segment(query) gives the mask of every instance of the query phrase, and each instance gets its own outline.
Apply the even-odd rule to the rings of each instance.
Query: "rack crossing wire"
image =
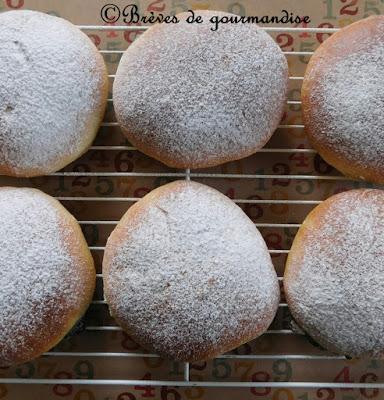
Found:
[[[190,376],[190,364],[185,362],[183,372],[183,380],[150,380],[112,379],[70,379],[52,378],[36,379],[14,378],[0,378],[0,384],[55,384],[132,386],[136,385],[145,386],[209,387],[232,388],[324,388],[347,389],[357,388],[362,389],[384,389],[384,383],[376,382],[346,383],[342,382],[256,381],[241,382],[237,381],[200,381],[192,380]],[[73,172],[61,171],[50,175],[57,177],[157,177],[192,179],[199,178],[242,179],[260,179],[317,180],[344,181],[353,180],[344,176],[285,174],[246,174],[198,173],[186,170],[182,172],[94,172],[86,171]],[[215,359],[244,360],[274,360],[278,359],[319,361],[324,360],[344,360],[344,357],[326,354],[277,354],[223,354]],[[139,352],[71,351],[51,351],[43,355],[49,357],[72,357],[141,358],[158,358],[159,355]],[[132,202],[139,201],[138,197],[78,196],[55,196],[59,201],[92,202]],[[321,200],[257,199],[233,199],[237,204],[275,204],[314,205],[319,204]],[[331,34],[340,30],[336,28],[262,27],[266,32],[305,33],[326,33]],[[144,26],[120,26],[78,25],[84,31],[142,31],[148,28]],[[258,153],[316,154],[315,149],[289,148],[263,148]],[[108,151],[135,151],[134,146],[116,145],[93,145],[89,150]],[[289,228],[298,229],[301,223],[255,223],[258,228]],[[114,325],[86,325],[85,331],[121,331],[121,327]],[[80,220],[80,225],[116,225],[119,220]],[[272,335],[296,336],[301,334],[289,329],[270,329],[265,334]],[[312,55],[313,51],[285,51],[287,57]],[[279,125],[279,129],[303,129],[305,125],[299,124]],[[101,55],[121,55],[125,50],[100,50]],[[118,123],[114,121],[106,121],[102,123],[102,128],[113,128],[118,127]],[[287,254],[290,249],[270,249],[270,254]],[[93,300],[92,306],[107,307],[105,300]],[[290,81],[303,81],[303,76],[289,76]],[[301,100],[288,100],[287,105],[301,105]],[[93,251],[103,251],[105,246],[88,246]],[[287,308],[287,303],[280,303],[279,308]],[[109,77],[112,81],[116,75],[110,73]],[[102,274],[98,273],[97,278],[102,279]],[[110,97],[108,101],[113,102]]]

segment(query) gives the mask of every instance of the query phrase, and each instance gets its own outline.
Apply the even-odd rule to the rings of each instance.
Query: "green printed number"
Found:
[[[246,14],[246,10],[244,6],[238,2],[235,2],[228,5],[228,12],[242,16],[245,16]]]
[[[230,377],[231,375],[231,367],[229,363],[221,359],[214,359],[213,362],[212,374],[214,378],[219,379],[225,379]]]
[[[79,360],[74,366],[74,371],[76,375],[76,378],[89,379],[95,378],[94,377],[94,369],[93,364],[86,360]]]
[[[314,48],[315,42],[301,42],[300,45],[300,51],[305,52],[310,52],[314,50]],[[308,64],[310,56],[308,55],[303,55],[299,56],[299,58],[300,61],[305,64]]]
[[[380,15],[380,9],[376,6],[379,6],[378,2],[374,0],[366,0],[364,6],[364,18],[365,18],[371,15]]]
[[[272,366],[272,370],[275,376],[273,381],[278,381],[285,382],[290,381],[292,377],[292,368],[291,364],[287,361],[283,359],[279,359],[274,362]]]
[[[326,7],[326,15],[323,17],[326,19],[336,19],[336,17],[333,13],[333,0],[324,0],[323,3]]]
[[[34,375],[35,371],[35,365],[30,362],[26,363],[25,363],[16,368],[15,373],[17,377],[25,379],[30,378]]]

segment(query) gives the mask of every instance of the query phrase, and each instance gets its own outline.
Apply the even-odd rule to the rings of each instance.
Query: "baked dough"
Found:
[[[209,359],[234,348],[262,334],[272,322],[278,307],[280,294],[278,280],[266,244],[254,224],[235,203],[216,190],[195,182],[177,181],[154,190],[129,209],[108,239],[103,262],[104,293],[113,317],[133,339],[151,351],[178,361],[193,361]]]
[[[15,176],[29,177],[47,174],[57,171],[76,159],[86,151],[95,137],[104,113],[107,97],[108,80],[106,68],[103,59],[89,38],[76,27],[63,19],[33,11],[11,11],[0,14],[0,174]]]
[[[302,88],[302,97],[303,117],[306,131],[313,146],[327,162],[339,170],[345,175],[377,183],[384,183],[384,78],[384,16],[373,16],[349,25],[331,36],[316,50],[309,63],[305,75]]]
[[[350,357],[360,357],[381,358],[384,352],[384,191],[365,189],[344,192],[328,199],[315,208],[307,217],[297,234],[288,257],[284,277],[284,286],[287,302],[294,319],[315,341],[328,350]]]
[[[3,187],[0,192],[0,363],[1,367],[27,362],[47,351],[57,344],[70,330],[86,310],[92,298],[96,276],[92,257],[77,221],[58,201],[36,189]]]
[[[179,24],[157,24],[150,28],[127,49],[119,64],[113,87],[114,105],[117,119],[130,142],[146,154],[161,161],[171,167],[182,168],[197,168],[208,167],[249,156],[265,145],[279,124],[285,108],[288,82],[288,67],[284,54],[270,36],[254,24],[225,24],[216,31],[210,31],[213,25],[208,21],[213,15],[234,16],[223,12],[198,10],[196,14],[201,15],[204,23],[186,23],[187,13],[178,14]]]

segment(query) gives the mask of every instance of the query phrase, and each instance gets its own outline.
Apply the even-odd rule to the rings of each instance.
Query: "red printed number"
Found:
[[[9,8],[16,9],[22,8],[24,5],[24,0],[6,0],[6,4]]]
[[[358,12],[358,7],[356,6],[358,2],[358,0],[351,0],[350,2],[341,8],[340,13],[342,15],[356,15]],[[342,3],[345,3],[349,0],[341,0]],[[355,6],[357,7],[354,7]]]

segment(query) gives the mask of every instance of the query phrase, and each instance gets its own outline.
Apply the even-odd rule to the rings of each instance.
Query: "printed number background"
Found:
[[[333,176],[339,174],[310,149],[302,127],[300,97],[301,79],[292,79],[289,88],[289,100],[282,124],[297,127],[279,128],[267,145],[268,152],[261,152],[246,159],[199,172],[244,175],[311,175],[311,179],[271,178],[206,178],[197,180],[216,188],[233,199],[240,200],[239,204],[256,224],[265,224],[260,229],[270,249],[278,275],[282,276],[287,252],[299,225],[315,203],[341,191],[369,185],[345,180],[316,180],[313,176]],[[161,176],[106,176],[46,177],[21,180],[1,178],[1,185],[37,187],[52,195],[60,198],[65,206],[81,221],[117,221],[136,198],[141,197],[151,190],[172,180],[167,174],[174,171],[131,148],[116,126],[102,126],[93,146],[98,146],[67,167],[64,171],[85,172],[161,173]],[[284,354],[311,355],[327,355],[301,336],[290,333],[281,334],[281,330],[290,330],[290,319],[284,298],[270,332],[258,339],[235,350],[234,354],[253,354],[279,355],[272,360],[220,359],[191,365],[191,380],[370,382],[384,381],[384,362],[368,361],[286,359]],[[0,385],[0,399],[73,399],[78,400],[111,399],[123,400],[148,399],[176,400],[183,399],[240,399],[305,400],[314,399],[329,400],[338,399],[347,400],[384,398],[384,391],[359,389],[324,389],[314,390],[281,388],[229,389],[154,387],[82,386],[64,385],[29,386]],[[217,9],[245,15],[279,14],[283,7],[294,13],[311,16],[311,27],[342,27],[364,17],[384,12],[384,0],[314,0],[308,1],[254,0],[158,0],[148,1],[130,0],[114,2],[120,6],[136,3],[142,13],[151,11],[172,14],[192,9]],[[127,379],[183,380],[183,365],[157,358],[89,357],[45,356],[16,368],[0,369],[0,377],[40,378]],[[110,352],[143,352],[126,334],[116,330],[98,331],[93,327],[116,325],[109,316],[107,306],[100,301],[103,297],[100,275],[94,300],[84,320],[88,330],[60,344],[55,351]],[[98,1],[2,0],[0,4],[1,11],[24,8],[36,9],[66,18],[76,24],[101,24],[100,11],[105,2]],[[283,51],[314,51],[329,35],[324,33],[277,33],[272,34]],[[92,251],[99,275],[101,272],[102,249],[110,232],[114,227],[113,223],[82,223],[82,227]],[[86,32],[98,48],[105,50],[121,50],[130,45],[140,33],[115,31],[111,28],[108,32]],[[309,59],[309,55],[287,55],[291,77],[302,77]],[[120,56],[115,54],[104,54],[110,75],[115,73]],[[112,102],[109,101],[105,121],[115,121]],[[298,151],[279,152],[275,149],[301,149]],[[107,201],[111,198],[129,198],[121,201]],[[288,204],[280,202],[288,199],[299,201]],[[106,149],[101,146],[119,146],[112,149]],[[98,198],[89,201],[83,197]]]

